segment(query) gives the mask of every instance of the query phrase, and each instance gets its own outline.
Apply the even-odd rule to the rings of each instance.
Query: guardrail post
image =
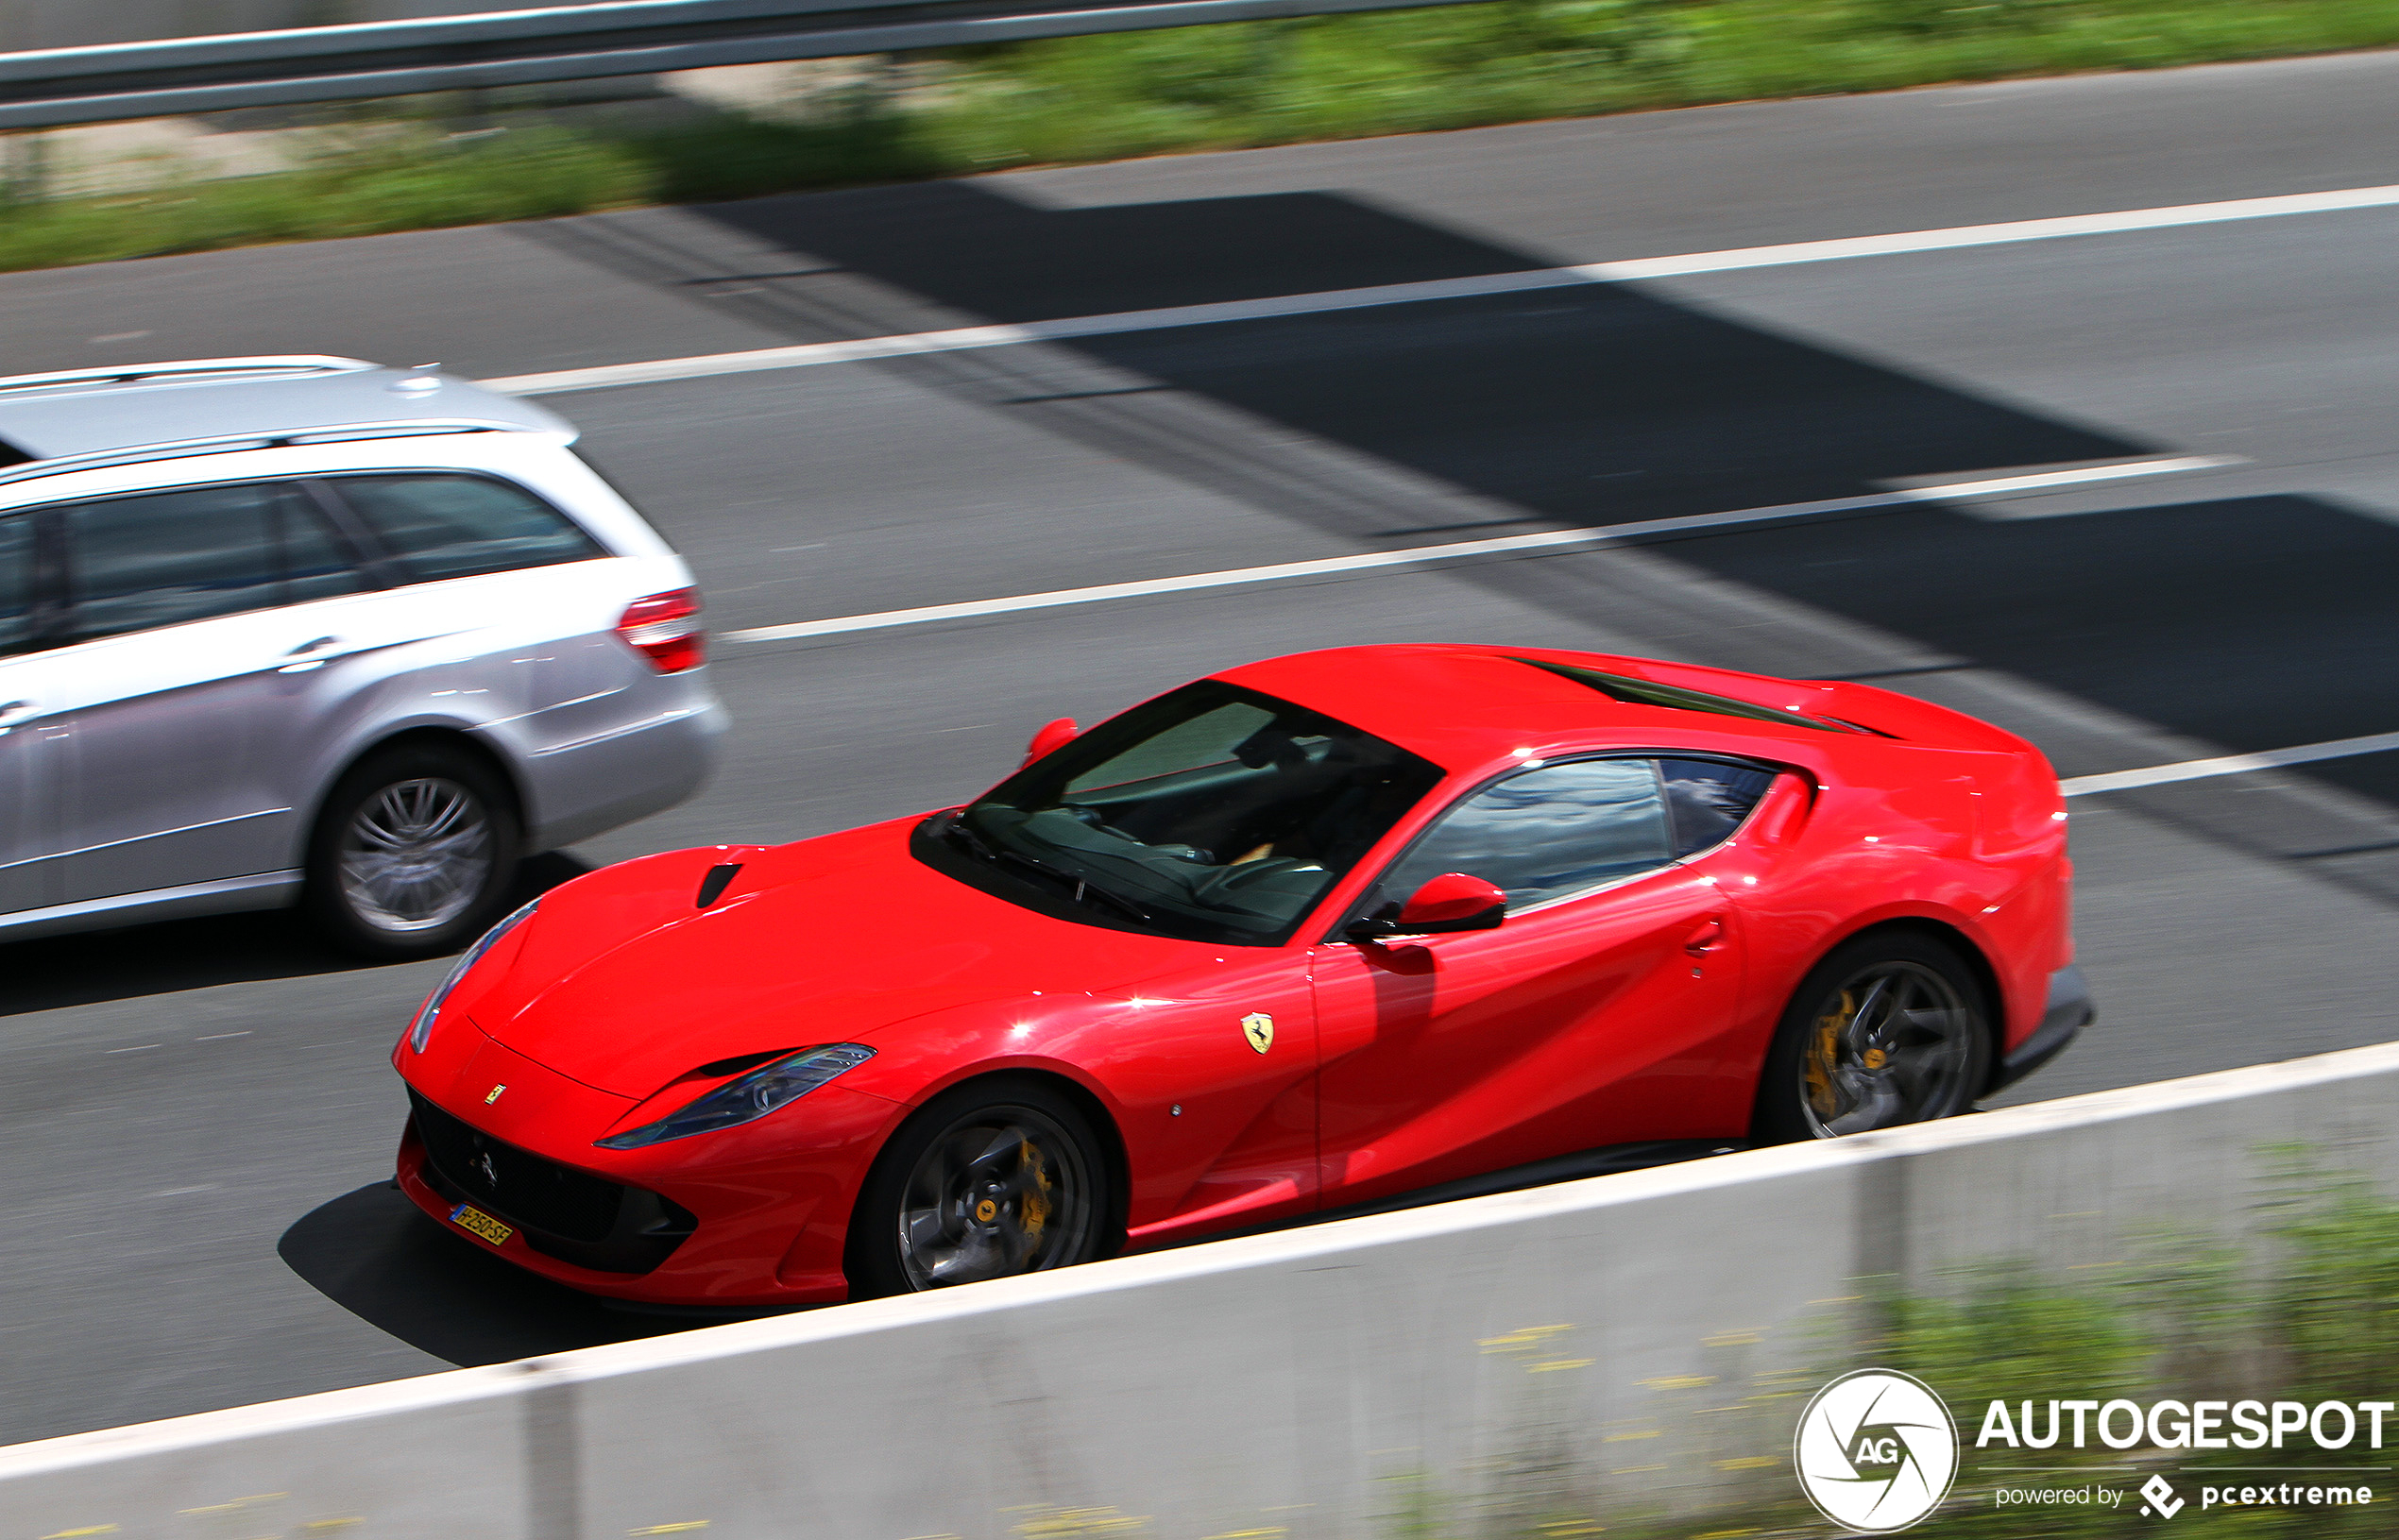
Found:
[[[0,202],[18,204],[41,203],[48,199],[51,178],[52,153],[47,131],[32,130],[0,136],[0,148],[6,153],[0,160]]]
[[[557,1367],[536,1358],[519,1365],[534,1381],[523,1393],[525,1452],[523,1532],[528,1540],[582,1540],[580,1435],[576,1382]]]
[[[1855,1348],[1870,1357],[1893,1338],[1897,1326],[1897,1302],[1909,1287],[1913,1162],[1904,1157],[1885,1153],[1864,1159],[1853,1168],[1856,1208],[1851,1239],[1853,1275],[1860,1298],[1855,1316]]]

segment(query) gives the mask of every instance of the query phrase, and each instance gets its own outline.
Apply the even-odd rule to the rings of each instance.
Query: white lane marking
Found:
[[[494,378],[479,381],[485,389],[526,396],[1149,330],[1584,285],[1693,276],[1778,266],[2334,212],[2399,206],[2399,184],[1760,246],[1012,324],[996,324]]]
[[[2248,753],[2211,757],[2167,765],[2068,778],[2060,782],[2064,795],[2071,797],[2143,787],[2399,750],[2399,731]]]
[[[1580,528],[1215,571],[728,631],[720,639],[736,643],[777,641],[1085,603],[1583,545],[1610,544],[1640,536],[1761,523],[1816,515],[1893,507],[1948,499],[1999,496],[2102,482],[2217,468],[2241,462],[2225,456],[2179,456],[1876,493],[1834,499],[1672,517],[1598,528]]]

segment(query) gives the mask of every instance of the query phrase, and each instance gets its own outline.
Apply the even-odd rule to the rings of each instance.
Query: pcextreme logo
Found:
[[[1897,1371],[1871,1368],[1846,1373],[1817,1391],[1800,1416],[1794,1446],[1795,1469],[1803,1491],[1826,1517],[1851,1530],[1873,1533],[1895,1532],[1915,1524],[1937,1509],[1952,1486],[1959,1466],[1960,1442],[1954,1422],[1942,1399],[1924,1382]]]

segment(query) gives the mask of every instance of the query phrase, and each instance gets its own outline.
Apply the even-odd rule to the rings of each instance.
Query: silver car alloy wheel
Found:
[[[899,1209],[900,1258],[910,1287],[923,1290],[1038,1271],[1081,1259],[1095,1218],[1091,1179],[1080,1143],[1063,1126],[1035,1108],[992,1107],[966,1115],[927,1146],[910,1176]]]
[[[456,780],[435,776],[405,779],[383,787],[361,803],[343,830],[338,854],[340,883],[346,902],[362,922],[379,931],[402,934],[436,929],[457,919],[483,897],[495,865],[495,840],[489,814],[473,791]]]

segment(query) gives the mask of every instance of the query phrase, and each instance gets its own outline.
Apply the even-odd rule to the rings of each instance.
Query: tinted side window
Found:
[[[25,650],[30,644],[33,621],[32,605],[35,566],[32,518],[26,514],[0,517],[0,656]]]
[[[1775,779],[1773,771],[1754,767],[1702,760],[1668,759],[1659,762],[1679,857],[1709,848],[1728,838],[1752,810]]]
[[[1658,770],[1648,759],[1570,761],[1525,771],[1475,792],[1454,807],[1385,874],[1371,904],[1401,902],[1431,877],[1454,871],[1482,877],[1505,889],[1512,911],[1668,863],[1676,856]]]
[[[482,477],[453,473],[340,477],[330,482],[380,539],[400,574],[409,582],[431,582],[589,559],[607,553],[558,512],[520,488]]]
[[[280,505],[289,494],[275,485],[249,484],[192,489],[72,505],[63,509],[73,603],[65,641],[77,641],[273,606],[281,601],[282,567],[279,548]]]

